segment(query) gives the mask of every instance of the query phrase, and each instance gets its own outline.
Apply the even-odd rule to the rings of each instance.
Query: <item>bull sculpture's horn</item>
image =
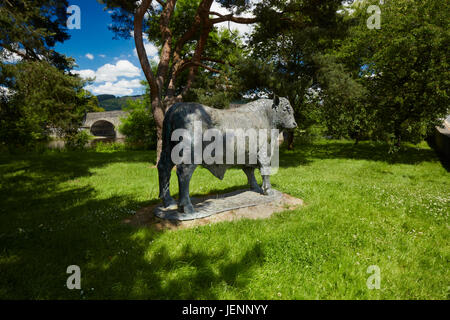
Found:
[[[277,107],[279,104],[280,100],[278,96],[276,95],[275,94],[273,100],[273,104],[272,108],[277,108]]]

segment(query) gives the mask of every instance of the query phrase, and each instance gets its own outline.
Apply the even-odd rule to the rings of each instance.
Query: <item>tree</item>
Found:
[[[46,61],[60,69],[65,70],[69,69],[72,61],[61,54],[53,50],[53,48],[57,42],[63,42],[69,38],[66,25],[67,15],[66,11],[68,4],[66,0],[4,0],[0,5],[0,47],[4,48],[0,52],[1,61],[21,60],[32,61]]]
[[[314,125],[321,122],[317,104],[309,103],[307,91],[318,86],[317,73],[320,67],[315,58],[333,46],[334,39],[343,37],[346,29],[341,15],[336,14],[343,1],[337,0],[294,0],[290,1],[276,0],[265,0],[254,11],[260,21],[251,37],[250,46],[252,50],[252,56],[241,65],[241,75],[243,87],[247,94],[274,94],[288,97],[294,109],[296,120],[299,125],[299,129],[307,130]],[[293,134],[289,139],[288,146],[292,147]]]
[[[78,96],[81,101],[86,101],[86,110],[89,112],[103,112],[106,110],[100,106],[99,103],[97,96],[95,96],[89,91],[84,89],[80,89],[78,93]]]
[[[107,0],[107,5],[115,11],[113,15],[114,26],[112,28],[118,36],[129,37],[132,30],[137,52],[142,69],[149,84],[152,110],[157,128],[157,147],[158,161],[162,146],[162,126],[165,110],[172,104],[182,100],[193,86],[200,68],[205,69],[213,73],[218,73],[220,66],[226,64],[222,57],[206,55],[208,48],[208,39],[218,23],[229,21],[237,23],[249,24],[256,22],[256,18],[250,18],[238,17],[233,14],[224,15],[210,11],[214,0],[173,0],[159,1],[143,0],[139,2],[121,0]],[[143,31],[147,34],[148,40],[154,42],[160,48],[159,61],[156,71],[153,71],[145,50]],[[248,3],[244,0],[222,0],[218,1],[227,8],[232,9],[239,13],[248,8]],[[181,84],[178,80],[185,75],[185,81]]]
[[[326,55],[316,56],[316,63],[319,67],[317,74],[317,80],[320,90],[318,93],[320,104],[321,119],[327,128],[327,134],[337,138],[349,138],[354,139],[356,143],[365,138],[369,138],[375,124],[375,116],[373,111],[368,102],[367,90],[358,79],[353,78],[350,72],[347,71],[342,64],[336,62],[333,56]]]
[[[9,81],[8,94],[3,96],[0,112],[0,142],[11,147],[20,146],[31,146],[36,142],[46,140],[54,129],[58,135],[68,139],[76,135],[85,114],[96,103],[91,101],[93,97],[84,90],[85,81],[78,76],[66,73],[43,61],[23,61],[18,63],[4,66],[3,75]]]
[[[0,4],[0,45],[2,49],[0,53],[0,88],[2,92],[0,110],[0,141],[12,147],[17,146],[29,146],[40,140],[47,140],[52,131],[56,130],[57,134],[72,142],[77,135],[81,121],[86,111],[99,111],[97,98],[82,87],[87,83],[77,76],[70,73],[75,61],[57,52],[53,49],[57,42],[63,42],[69,38],[66,26],[68,1],[44,0],[6,0]]]
[[[381,28],[369,30],[366,22],[369,16],[366,9],[371,5],[380,5],[378,1],[360,1],[351,8],[355,11],[347,14],[348,22],[352,25],[346,38],[332,54],[344,66],[354,80],[362,84],[367,91],[371,110],[374,114],[374,131],[371,138],[385,138],[398,148],[403,140],[416,142],[422,140],[439,121],[448,114],[450,105],[448,89],[450,84],[450,72],[448,56],[448,48],[450,40],[450,4],[445,1],[424,0],[420,1],[398,0],[396,1],[387,1],[381,6]]]
[[[242,88],[240,75],[241,71],[241,64],[245,61],[248,54],[245,49],[245,47],[240,38],[240,35],[224,28],[220,30],[213,30],[209,35],[207,50],[204,55],[221,57],[227,63],[221,66],[220,73],[215,73],[205,69],[199,71],[190,91],[183,98],[188,101],[195,101],[210,106],[221,109],[228,107],[233,101],[242,100],[241,90]],[[182,84],[187,76],[186,74],[179,79]]]

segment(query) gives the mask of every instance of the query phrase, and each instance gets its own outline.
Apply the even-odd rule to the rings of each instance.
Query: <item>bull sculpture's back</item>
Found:
[[[225,110],[215,109],[195,103],[177,103],[170,107],[166,113],[163,125],[163,143],[161,156],[158,164],[159,184],[160,192],[159,196],[163,201],[165,207],[177,205],[174,199],[170,196],[169,185],[171,170],[175,164],[172,153],[178,142],[172,140],[172,135],[176,129],[183,129],[191,135],[195,137],[196,124],[200,123],[202,131],[214,129],[224,135],[227,131],[252,129],[257,130],[265,129],[269,131],[273,129],[295,128],[297,124],[295,122],[292,107],[287,99],[275,97],[273,100],[261,99],[254,101],[237,108]],[[201,164],[217,177],[222,179],[228,167],[239,165],[247,176],[251,189],[257,192],[268,194],[272,192],[270,182],[270,169],[267,161],[260,161],[259,155],[255,155],[257,161],[253,163],[247,162],[243,163],[219,161],[215,163],[201,160]],[[179,186],[179,195],[178,210],[187,213],[195,213],[189,195],[189,182],[199,161],[194,161],[194,156],[189,156],[189,160],[182,163],[176,163]],[[191,151],[198,147],[202,152],[209,145],[209,141],[196,142],[193,138]],[[262,188],[258,185],[254,175],[254,168],[259,168],[263,178]],[[246,147],[246,159],[250,159],[253,151]],[[224,151],[228,148],[226,144],[228,140],[224,139]],[[226,158],[226,150],[222,156]]]

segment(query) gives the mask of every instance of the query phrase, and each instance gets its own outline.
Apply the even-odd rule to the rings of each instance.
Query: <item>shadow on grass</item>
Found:
[[[165,245],[157,244],[157,239],[166,233],[146,230],[143,237],[138,237],[139,230],[126,225],[121,222],[135,210],[148,204],[126,196],[113,196],[101,199],[92,186],[78,186],[74,183],[61,188],[60,183],[90,174],[90,169],[116,162],[137,162],[148,161],[148,152],[118,152],[110,154],[94,153],[14,156],[10,158],[2,157],[0,161],[0,299],[105,299],[150,298],[155,299],[216,298],[217,286],[245,287],[250,276],[245,277],[255,264],[261,263],[263,257],[259,246],[254,246],[232,257],[226,244],[221,245],[214,251],[196,248],[186,243],[176,250]],[[77,265],[81,268],[82,290],[68,290],[65,285],[69,275],[65,272],[69,265]]]
[[[167,233],[148,230],[143,232],[121,223],[131,212],[149,203],[137,201],[129,196],[112,196],[100,199],[92,186],[79,186],[75,182],[61,187],[61,183],[90,175],[91,169],[118,162],[150,162],[154,157],[154,152],[128,152],[106,153],[61,153],[37,155],[0,156],[0,299],[44,299],[51,298],[80,299],[130,298],[175,299],[218,298],[217,292],[224,292],[226,287],[245,289],[254,268],[263,263],[264,257],[261,249],[257,244],[241,250],[237,256],[225,242],[212,249],[190,244],[188,240],[178,246],[168,247],[167,240],[157,241]],[[439,160],[432,150],[407,147],[396,154],[389,155],[387,146],[381,144],[365,143],[356,146],[351,143],[334,141],[304,146],[298,145],[294,151],[280,150],[280,167],[305,165],[317,159],[358,159],[410,164]],[[67,267],[75,264],[81,267],[83,293],[79,290],[68,290],[65,286],[68,275],[66,271]],[[241,185],[225,188],[217,188],[207,193],[225,193],[248,187]],[[197,244],[197,238],[193,237],[191,243]]]
[[[386,143],[368,142],[362,142],[357,145],[350,141],[322,141],[314,144],[296,145],[294,151],[288,151],[283,148],[280,151],[280,167],[293,167],[301,165],[306,165],[316,159],[350,159],[359,160],[382,161],[391,164],[418,164],[422,162],[439,160],[435,152],[431,149],[420,148],[409,145],[403,146],[397,153],[389,153],[389,147]]]
[[[160,299],[218,299],[216,289],[221,286],[229,286],[235,288],[244,288],[248,284],[253,266],[262,264],[263,260],[262,248],[257,244],[248,250],[243,252],[238,259],[232,260],[230,250],[225,246],[218,250],[212,251],[195,249],[187,243],[180,249],[171,248],[163,245],[152,251],[151,256],[145,259],[145,253],[149,248],[146,241],[140,244],[135,243],[132,251],[127,251],[127,255],[117,259],[105,269],[97,267],[91,269],[87,272],[94,274],[99,285],[106,283],[111,285],[111,298]],[[111,276],[116,276],[115,280],[110,279]]]

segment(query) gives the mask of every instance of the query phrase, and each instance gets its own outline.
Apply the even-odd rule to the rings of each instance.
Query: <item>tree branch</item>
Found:
[[[149,84],[151,93],[152,99],[156,99],[155,94],[159,93],[159,89],[152,71],[143,42],[142,27],[143,18],[152,0],[142,0],[141,4],[136,10],[134,17],[134,37],[136,49],[141,66],[143,70],[145,76]]]
[[[200,62],[200,59],[205,47],[208,36],[212,26],[209,20],[209,13],[213,0],[202,0],[198,8],[192,25],[177,42],[175,46],[172,74],[170,80],[170,84],[174,85],[177,74],[183,69],[182,66],[184,63],[181,58],[181,51],[186,42],[193,38],[197,32],[201,27],[201,34],[199,39],[193,56],[192,61]],[[193,64],[189,73],[186,87],[182,90],[181,96],[185,95],[192,85],[194,80],[197,66]],[[173,87],[170,93],[174,92]]]
[[[219,13],[212,11],[211,12],[210,10],[209,15],[215,15],[221,17],[223,17],[223,15]]]
[[[31,57],[29,57],[24,53],[23,53],[18,50],[17,50],[6,44],[2,44],[3,47],[7,50],[12,53],[15,53],[25,59],[29,59]]]
[[[220,18],[215,18],[210,20],[212,24],[215,24],[223,22],[228,21],[234,22],[240,24],[251,24],[257,22],[258,20],[257,18],[253,18],[237,17],[233,16],[233,14],[229,14],[227,15],[223,15],[218,17]]]
[[[221,71],[217,69],[213,68],[201,63],[197,62],[193,62],[191,63],[197,66],[201,67],[215,73],[221,73]]]
[[[222,64],[229,64],[229,65],[234,67],[236,65],[229,62],[226,62],[226,61],[214,58],[208,57],[202,57],[201,60],[203,61],[207,61],[214,62]]]
[[[160,28],[162,36],[162,48],[160,56],[160,61],[157,72],[156,81],[158,85],[160,91],[160,95],[162,95],[162,89],[166,80],[169,69],[169,65],[171,56],[172,46],[172,33],[169,27],[170,20],[176,4],[176,0],[168,0],[161,15],[160,22]]]

